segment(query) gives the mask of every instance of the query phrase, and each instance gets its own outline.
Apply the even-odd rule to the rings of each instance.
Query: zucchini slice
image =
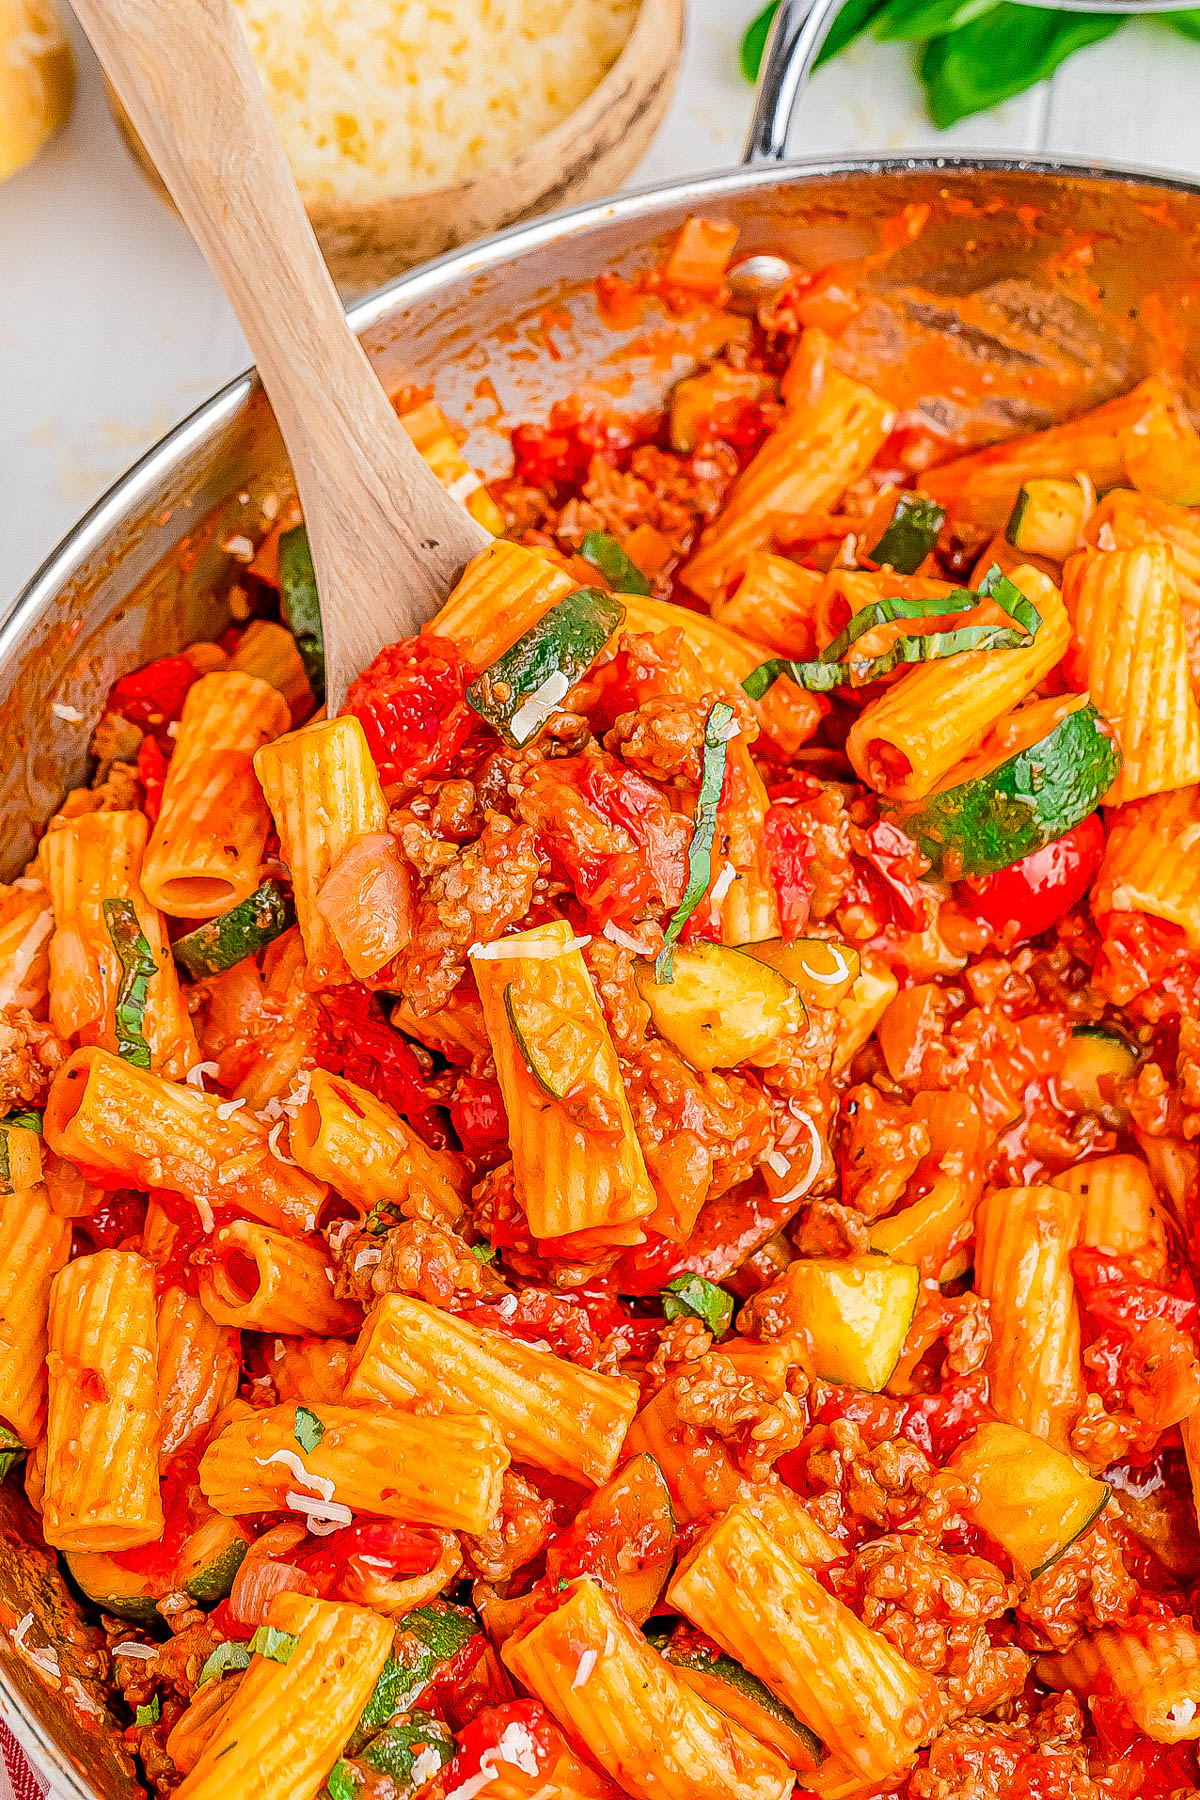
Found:
[[[1005,727],[1000,755],[988,748],[950,773],[941,787],[919,801],[895,809],[895,816],[932,864],[933,873],[952,879],[989,874],[1007,867],[1058,838],[1094,812],[1120,771],[1123,758],[1108,725],[1085,695],[1038,700],[1010,715]]]
[[[625,1611],[636,1624],[641,1624],[653,1613],[671,1570],[675,1544],[675,1519],[669,1489],[657,1460],[647,1452],[636,1455],[588,1499],[573,1522],[553,1541],[546,1553],[546,1579],[549,1587],[580,1574],[594,1574],[615,1590]]]
[[[549,999],[529,992],[514,981],[504,989],[505,1010],[513,1036],[525,1064],[543,1090],[553,1098],[561,1101],[589,1074],[604,1048],[604,1035],[598,1020],[578,1017]]]
[[[344,1749],[346,1757],[358,1757],[373,1735],[414,1706],[442,1666],[460,1654],[482,1629],[474,1611],[445,1602],[434,1602],[409,1612],[399,1621],[393,1650],[388,1656],[360,1718]]]
[[[840,941],[820,939],[797,939],[789,943],[774,939],[738,947],[742,953],[775,969],[794,985],[806,1007],[833,1008],[847,996],[860,974],[861,958],[857,949]]]
[[[755,1737],[779,1751],[794,1770],[805,1773],[817,1769],[826,1754],[820,1739],[771,1693],[759,1679],[688,1625],[681,1625],[671,1634],[655,1634],[648,1640],[700,1696],[724,1716],[747,1728]]]
[[[646,597],[652,594],[652,587],[616,538],[609,534],[592,530],[585,535],[580,548],[580,555],[603,575],[613,591]]]
[[[705,1072],[755,1060],[786,1031],[804,1022],[803,1000],[791,982],[777,970],[737,949],[703,942],[675,948],[671,983],[655,980],[655,964],[639,959],[634,967],[635,980],[659,1034],[675,1046],[694,1069]]]
[[[314,567],[306,527],[301,524],[281,534],[278,546],[278,572],[281,617],[295,639],[314,698],[319,706],[325,697],[325,662],[322,619]]]
[[[365,1792],[378,1794],[385,1790],[390,1800],[407,1800],[424,1788],[432,1773],[452,1759],[458,1745],[446,1725],[428,1713],[416,1710],[386,1727],[352,1760],[339,1759],[330,1772],[323,1793],[331,1800],[356,1800]],[[377,1778],[387,1777],[386,1788]]]
[[[1006,527],[1006,540],[1018,550],[1062,561],[1078,549],[1091,498],[1080,481],[1049,479],[1030,480],[1021,488]]]
[[[198,1605],[211,1606],[227,1596],[250,1541],[237,1520],[212,1513],[206,1515],[190,1534],[168,1568],[161,1558],[141,1553],[65,1552],[69,1571],[84,1594],[103,1610],[145,1626],[159,1622],[157,1602],[170,1593],[183,1588]],[[158,1546],[147,1547],[152,1554]]]
[[[24,1192],[41,1182],[43,1167],[41,1125],[41,1115],[31,1112],[19,1112],[0,1119],[0,1195]]]
[[[1060,1071],[1060,1080],[1081,1109],[1097,1112],[1112,1108],[1113,1102],[1100,1086],[1103,1080],[1127,1079],[1134,1074],[1140,1060],[1139,1048],[1116,1028],[1105,1024],[1082,1024],[1073,1028]]]
[[[879,541],[869,553],[870,560],[881,567],[889,567],[895,574],[914,575],[934,548],[945,519],[945,509],[923,495],[902,494],[898,500],[891,519]]]
[[[1000,1544],[1031,1578],[1051,1566],[1097,1519],[1110,1498],[1110,1486],[1078,1468],[1073,1459],[1040,1438],[1006,1422],[987,1422],[951,1455],[948,1466],[973,1485],[980,1497],[968,1509],[981,1527]]]
[[[296,918],[291,902],[274,881],[266,880],[243,901],[225,914],[210,920],[175,941],[171,948],[174,958],[196,979],[221,973],[262,949],[289,928]]]
[[[918,1267],[875,1254],[841,1259],[826,1258],[800,1259],[789,1265],[784,1277],[801,1321],[812,1338],[814,1371],[822,1380],[868,1392],[881,1392],[896,1369],[916,1310],[921,1278]]]
[[[511,746],[517,749],[532,741],[609,641],[624,619],[625,609],[619,599],[596,588],[579,588],[568,594],[548,610],[466,689],[467,703]]]

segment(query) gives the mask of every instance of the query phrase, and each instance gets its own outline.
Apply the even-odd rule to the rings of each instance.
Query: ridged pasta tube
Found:
[[[1051,1186],[999,1189],[986,1196],[976,1212],[976,1291],[989,1302],[992,1337],[987,1360],[991,1402],[997,1416],[1065,1450],[1069,1449],[1070,1428],[1084,1401],[1079,1307],[1069,1256],[1080,1241],[1084,1212],[1082,1197]]]
[[[628,1794],[640,1800],[786,1800],[794,1784],[793,1772],[779,1755],[706,1703],[646,1641],[595,1582],[585,1577],[572,1582],[555,1611],[507,1639],[500,1654],[509,1668]]]
[[[1162,544],[1149,544],[1110,553],[1085,551],[1070,559],[1064,570],[1064,593],[1073,624],[1074,650],[1094,704],[1112,726],[1124,757],[1123,767],[1105,799],[1111,806],[1200,782],[1200,705],[1192,688],[1182,610],[1171,548]]]
[[[285,1661],[256,1654],[189,1774],[175,1791],[184,1800],[226,1800],[252,1795],[257,1800],[313,1800],[340,1754],[349,1733],[370,1696],[393,1644],[393,1627],[387,1620],[364,1608],[285,1592],[272,1599],[267,1624],[297,1638]]]
[[[297,917],[308,965],[305,984],[314,989],[350,981],[351,973],[329,923],[317,903],[318,892],[333,867],[357,839],[387,829],[388,806],[360,721],[347,713],[331,720],[314,722],[257,750],[253,765],[279,834],[282,858],[291,872]]]
[[[195,1444],[215,1418],[236,1396],[241,1367],[239,1334],[216,1322],[196,1297],[179,1286],[167,1286],[159,1298],[157,1313],[158,1378],[161,1425],[160,1467],[165,1468],[175,1456]]]
[[[567,922],[555,922],[510,936],[475,953],[471,959],[506,1110],[516,1191],[534,1236],[541,1239],[588,1232],[611,1244],[639,1242],[643,1236],[636,1222],[652,1213],[656,1203],[623,1085],[616,1051],[587,967]],[[580,1047],[570,1093],[559,1099],[533,1071],[527,1057],[539,1058],[542,1041],[556,1048],[570,1028]],[[518,1040],[512,1018],[517,1003],[545,1028],[544,1038]]]
[[[238,1111],[221,1118],[221,1100],[185,1084],[168,1081],[98,1048],[77,1051],[55,1074],[43,1119],[47,1145],[65,1159],[111,1174],[139,1189],[162,1187],[189,1195],[199,1206],[231,1205],[293,1232],[313,1231],[327,1188],[273,1154],[268,1132]]]
[[[216,917],[249,897],[258,885],[262,853],[271,821],[252,763],[255,750],[289,728],[291,711],[282,694],[268,682],[252,674],[224,671],[202,676],[188,691],[179,723],[175,749],[167,768],[160,808],[144,856],[140,883],[149,902],[172,916],[198,920]]]
[[[500,539],[474,557],[438,614],[424,629],[424,633],[450,639],[476,671],[482,669],[495,660],[556,604],[579,585],[564,569],[540,552]]]
[[[204,1266],[198,1286],[199,1299],[212,1318],[223,1326],[259,1331],[338,1336],[355,1331],[361,1322],[361,1307],[334,1295],[334,1269],[324,1243],[315,1238],[299,1239],[251,1220],[236,1220],[221,1228],[213,1238],[214,1259]]]
[[[450,1412],[486,1412],[495,1422],[512,1457],[578,1482],[600,1484],[615,1470],[638,1401],[637,1385],[627,1378],[598,1373],[494,1331],[478,1327],[407,1295],[389,1294],[376,1304],[362,1329],[343,1396],[348,1404],[380,1404],[406,1409],[415,1405]]]
[[[711,603],[744,573],[750,553],[768,547],[778,514],[802,514],[829,508],[872,463],[895,420],[894,408],[870,390],[837,371],[829,368],[815,395],[798,395],[732,487],[716,520],[706,528],[681,577],[687,587]]]
[[[1121,1154],[1088,1160],[1054,1178],[1051,1184],[1079,1197],[1083,1203],[1080,1244],[1126,1260],[1145,1280],[1159,1281],[1167,1265],[1167,1237],[1154,1184],[1147,1166],[1137,1155]]]
[[[276,1337],[268,1352],[267,1367],[279,1401],[298,1400],[310,1405],[341,1402],[354,1346],[346,1340],[329,1338],[294,1338]]]
[[[716,621],[768,647],[774,653],[802,660],[812,657],[816,649],[815,630],[816,604],[826,581],[824,574],[772,553],[756,549],[746,557],[744,575],[728,599],[715,599],[711,614]]]
[[[1070,622],[1059,591],[1044,573],[1026,564],[1013,569],[1010,580],[1041,614],[1041,624],[1029,648],[999,651],[979,650],[914,666],[877,698],[864,707],[847,735],[846,753],[860,779],[878,791],[898,800],[917,800],[929,794],[979,742],[991,726],[1037,688],[1064,655],[1070,639]]]
[[[911,1764],[920,1746],[936,1732],[946,1710],[932,1677],[910,1665],[883,1636],[864,1625],[846,1606],[829,1594],[756,1516],[752,1502],[736,1502],[685,1558],[668,1589],[668,1602],[759,1678],[822,1740],[831,1753],[868,1783],[890,1780]]]
[[[49,1320],[47,1452],[42,1531],[48,1544],[67,1551],[121,1551],[152,1542],[162,1535],[164,1521],[158,1478],[160,1438],[155,1281],[153,1265],[129,1251],[106,1250],[72,1261],[55,1276],[51,1291]]]
[[[1200,786],[1193,785],[1166,792],[1121,807],[1111,821],[1105,852],[1092,894],[1093,914],[1102,921],[1110,913],[1144,913],[1181,927],[1192,947],[1200,949]]]
[[[317,1416],[324,1431],[312,1449],[301,1454],[296,1405],[286,1404],[233,1420],[213,1439],[200,1463],[200,1485],[211,1506],[228,1516],[288,1510],[330,1518],[329,1505],[478,1536],[490,1527],[500,1506],[502,1478],[510,1460],[494,1421],[480,1413],[428,1416],[398,1413],[376,1406],[322,1405]]]
[[[70,1222],[55,1215],[42,1186],[0,1199],[0,1418],[28,1446],[38,1441],[45,1420],[47,1335],[51,1288],[54,1277],[70,1258],[72,1232]]]
[[[394,1109],[348,1079],[316,1069],[311,1076],[308,1099],[291,1120],[289,1149],[297,1164],[367,1211],[381,1201],[393,1203],[407,1216],[453,1222],[462,1215],[462,1167],[450,1155],[431,1149]]]
[[[40,883],[30,877],[9,885],[0,884],[0,1006],[22,1005],[41,1017],[47,996],[49,971],[48,946],[54,925],[50,895]]]
[[[1072,1689],[1085,1698],[1112,1691],[1123,1701],[1137,1726],[1157,1743],[1172,1743],[1200,1739],[1200,1636],[1184,1618],[1149,1618],[1132,1630],[1106,1629],[1080,1636],[1068,1651],[1038,1658],[1037,1677],[1054,1689]]]
[[[50,943],[50,1022],[63,1038],[80,1037],[85,1044],[116,1050],[115,1009],[124,971],[104,915],[104,901],[114,899],[128,901],[157,968],[148,981],[142,1031],[150,1049],[151,1067],[164,1075],[182,1077],[199,1058],[194,1031],[181,991],[161,916],[142,894],[141,876],[149,826],[144,814],[134,811],[93,812],[62,823],[44,837],[39,854],[54,909],[55,931]]]

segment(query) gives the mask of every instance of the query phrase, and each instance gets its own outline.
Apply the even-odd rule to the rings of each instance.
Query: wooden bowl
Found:
[[[675,86],[683,46],[686,0],[643,0],[632,30],[616,62],[580,106],[543,136],[494,167],[455,183],[380,200],[357,201],[305,195],[306,205],[325,258],[340,288],[352,296],[376,288],[411,266],[527,218],[613,192],[641,158],[661,122]],[[166,197],[160,179],[115,94],[108,90],[109,107],[135,159],[153,186]]]

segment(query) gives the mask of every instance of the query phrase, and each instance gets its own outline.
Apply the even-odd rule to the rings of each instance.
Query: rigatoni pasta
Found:
[[[324,1181],[367,1211],[382,1202],[394,1206],[407,1215],[454,1221],[462,1214],[461,1174],[453,1159],[430,1148],[396,1111],[353,1082],[318,1070],[311,1077],[307,1098],[292,1117],[289,1136],[291,1155],[311,1176]]]
[[[992,1403],[1000,1417],[1064,1449],[1069,1446],[1070,1430],[1084,1399],[1079,1306],[1069,1260],[1081,1237],[1085,1204],[1079,1194],[1046,1187],[1000,1189],[987,1196],[977,1211],[976,1274],[979,1292],[988,1299],[992,1324],[992,1345],[988,1361]]]
[[[271,821],[252,765],[254,751],[289,728],[291,708],[276,687],[255,675],[224,671],[203,676],[189,691],[180,721],[175,751],[168,768],[159,811],[144,855],[141,873],[142,890],[153,905],[182,919],[210,919],[246,900],[259,884],[261,856]]]
[[[0,1419],[26,1446],[37,1443],[45,1419],[47,1336],[51,1286],[58,1271],[66,1265],[71,1251],[71,1226],[52,1211],[44,1189],[33,1188],[0,1198]]]
[[[50,1292],[46,1477],[42,1511],[45,1540],[63,1551],[122,1551],[156,1541],[164,1524],[158,1469],[160,1438],[156,1309],[152,1266],[133,1252],[109,1250],[75,1260],[55,1275]]]
[[[212,1241],[214,1260],[202,1271],[198,1291],[201,1304],[216,1322],[227,1327],[271,1332],[339,1335],[354,1331],[360,1320],[360,1308],[334,1296],[335,1270],[323,1243],[298,1239],[251,1220],[237,1220],[217,1230]]]

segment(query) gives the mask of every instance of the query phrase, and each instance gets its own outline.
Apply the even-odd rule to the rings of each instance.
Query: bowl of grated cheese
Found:
[[[650,143],[673,92],[682,48],[686,0],[234,0],[323,253],[339,285],[349,294],[366,292],[412,265],[534,215],[605,194],[617,188]],[[158,187],[157,175],[113,95],[113,111],[139,163]]]

